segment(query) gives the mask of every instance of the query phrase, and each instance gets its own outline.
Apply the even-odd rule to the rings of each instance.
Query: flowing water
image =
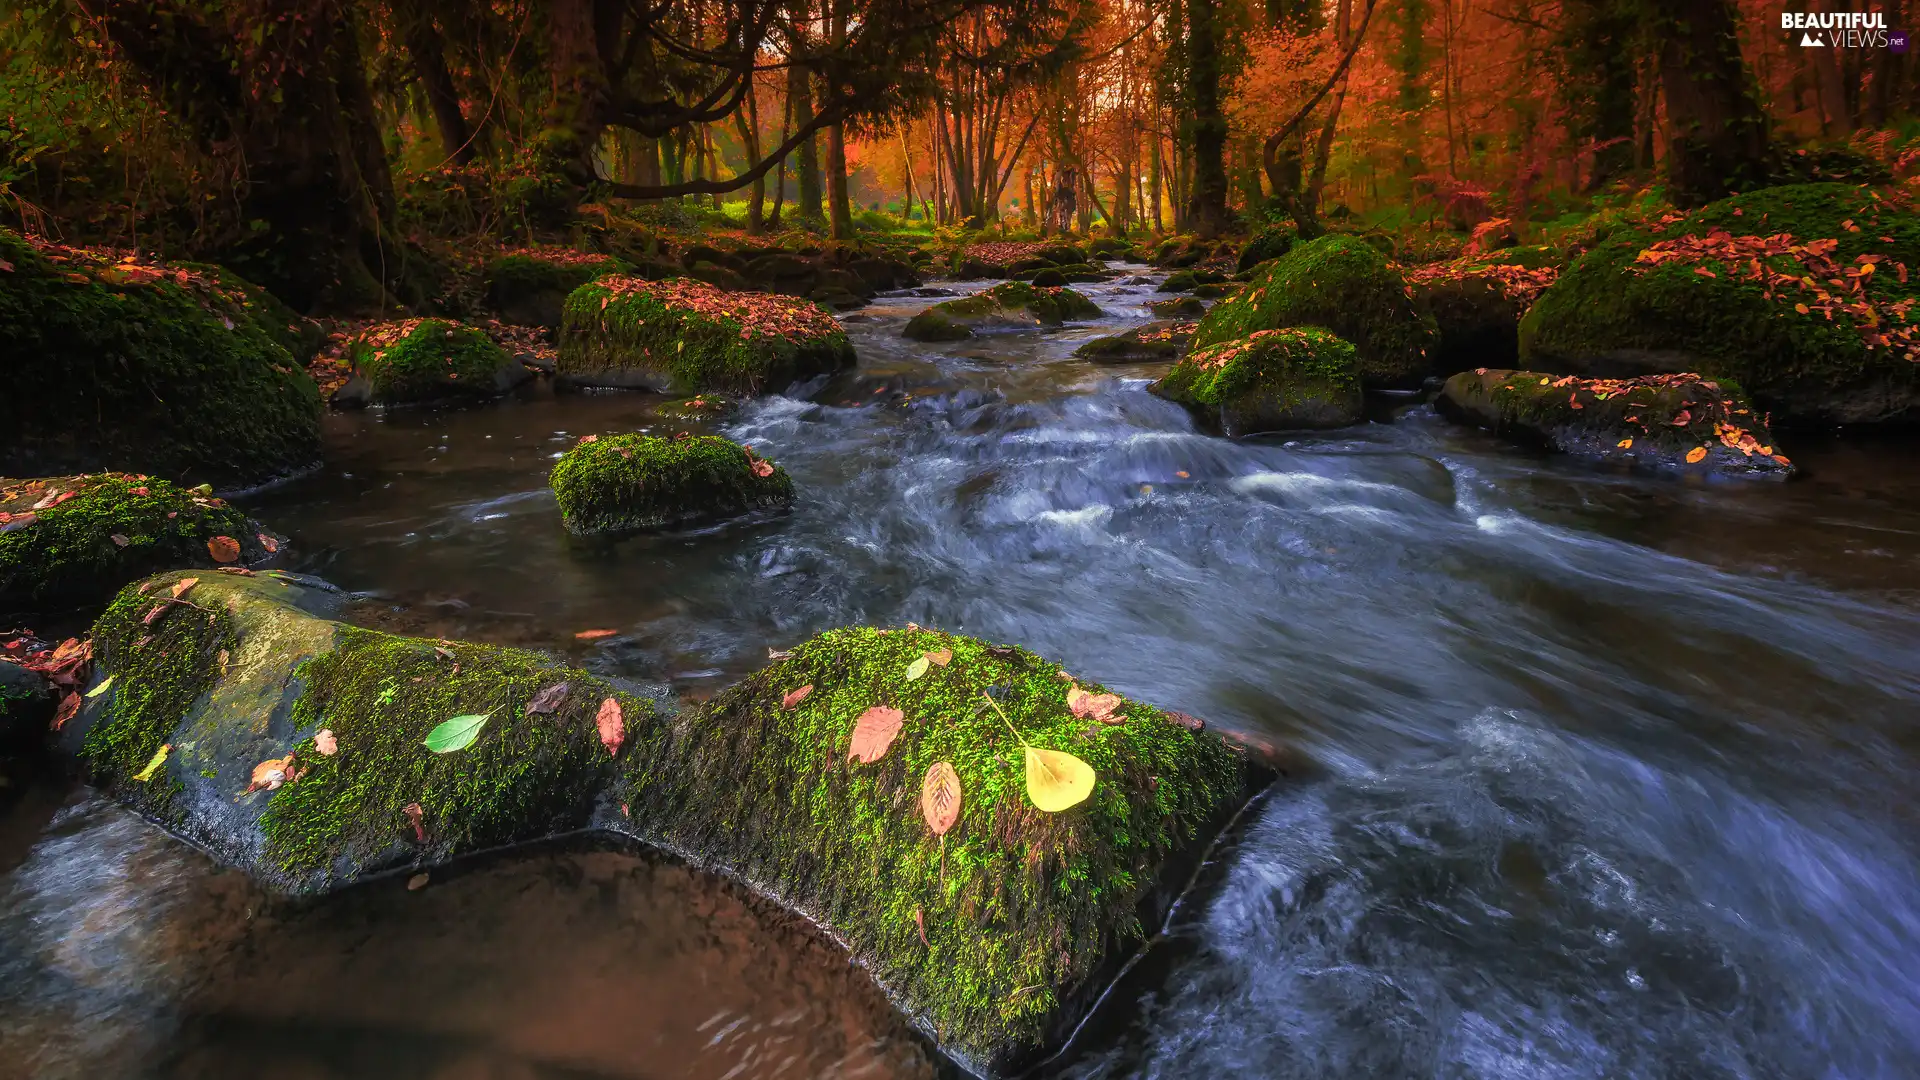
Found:
[[[897,336],[924,299],[886,299],[851,320],[859,371],[757,403],[711,426],[781,461],[802,495],[792,513],[679,535],[584,541],[565,534],[543,478],[561,449],[589,431],[680,431],[639,395],[525,396],[487,409],[331,416],[327,470],[248,506],[299,545],[300,566],[361,594],[357,618],[394,629],[539,647],[599,670],[705,696],[817,630],[852,623],[919,623],[1027,645],[1083,675],[1289,748],[1312,765],[1277,790],[1226,861],[1217,896],[1183,918],[1163,969],[1125,994],[1108,1028],[1058,1071],[1076,1077],[1920,1077],[1920,509],[1920,449],[1909,442],[1787,442],[1806,475],[1792,484],[1702,483],[1597,471],[1504,446],[1407,403],[1349,431],[1233,443],[1198,433],[1183,412],[1145,393],[1154,367],[1092,367],[1069,357],[1078,342],[1146,319],[1144,287],[1088,286],[1110,317],[1095,326],[922,347]],[[14,811],[0,879],[0,1076],[594,1077],[933,1076],[943,1069],[845,962],[754,899],[660,858],[560,849],[470,867],[417,894],[389,882],[306,908],[280,906],[124,813],[79,794],[61,808],[28,798]]]

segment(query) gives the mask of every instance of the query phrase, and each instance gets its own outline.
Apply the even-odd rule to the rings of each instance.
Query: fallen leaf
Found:
[[[596,716],[596,725],[601,742],[611,754],[616,757],[625,737],[623,715],[620,704],[615,697],[609,696],[601,704]]]
[[[774,467],[772,463],[764,460],[755,460],[751,462],[752,469],[756,475],[763,478],[770,477],[774,471]]]
[[[230,537],[222,535],[211,538],[207,545],[211,557],[218,563],[226,564],[238,561],[241,549],[238,541]]]
[[[789,658],[793,653],[789,650],[777,650],[768,648],[768,660],[779,660]]]
[[[90,690],[86,692],[85,697],[89,699],[97,697],[107,691],[111,686],[115,679],[115,675],[108,675],[108,677]]]
[[[930,947],[926,934],[924,917],[922,909],[916,908],[914,912],[914,918],[923,947]]]
[[[1070,709],[1076,717],[1111,723],[1119,721],[1114,717],[1114,710],[1122,704],[1123,700],[1118,694],[1092,694],[1077,687],[1070,688],[1067,698]]]
[[[1044,812],[1061,812],[1089,798],[1097,775],[1090,765],[1072,754],[1028,745],[1025,749],[1026,779],[1027,793],[1035,806]]]
[[[887,706],[875,706],[867,709],[857,718],[848,755],[848,760],[869,763],[884,757],[905,719],[901,710]]]
[[[118,547],[124,548],[130,544],[130,539],[123,534],[115,533],[110,535],[110,540]]]
[[[570,682],[563,681],[549,686],[535,694],[526,707],[526,715],[550,714],[555,712],[564,704],[570,693],[571,687]]]
[[[1622,449],[1630,449],[1633,444],[1633,439],[1629,437],[1621,440],[1616,444],[1617,448]]]
[[[258,533],[257,539],[265,550],[270,554],[278,551],[279,544],[277,540],[268,534],[262,533]]]
[[[418,891],[425,888],[429,884],[430,878],[429,874],[423,872],[412,876],[407,880],[406,887],[408,891]]]
[[[423,743],[432,753],[441,754],[462,750],[472,744],[481,728],[490,717],[489,714],[465,714],[454,717],[438,725],[429,732]]]
[[[937,666],[944,667],[948,666],[952,658],[952,650],[943,648],[924,654],[927,659]]]
[[[67,721],[73,717],[80,709],[82,702],[81,695],[77,693],[69,693],[62,700],[56,711],[51,723],[51,730],[59,731]]]
[[[414,802],[404,807],[402,812],[408,819],[415,833],[417,842],[423,845],[427,843],[428,839],[423,825],[424,811],[420,803]]]
[[[782,698],[782,710],[791,710],[806,698],[813,690],[813,684],[807,684],[787,692]]]
[[[942,836],[951,829],[958,819],[962,803],[962,788],[956,771],[950,763],[941,760],[929,767],[923,779],[920,802],[923,816],[935,836]]]
[[[294,759],[291,754],[284,758],[268,759],[257,764],[252,771],[249,786],[243,794],[249,794],[258,790],[274,791],[287,782],[294,765]]]
[[[150,759],[146,765],[140,772],[135,774],[132,779],[139,782],[146,782],[152,779],[159,768],[167,759],[172,748],[170,744],[163,744]]]
[[[323,756],[332,756],[337,753],[337,738],[330,729],[322,729],[314,735],[314,741],[317,752]]]
[[[915,681],[924,676],[929,666],[929,659],[923,655],[910,663],[906,669],[906,679],[910,682]]]
[[[1691,464],[1698,463],[1706,458],[1708,452],[1706,447],[1701,446],[1690,450],[1686,456],[1686,461]]]
[[[1794,310],[1800,314],[1805,315],[1810,313],[1809,307],[1804,303],[1796,303],[1794,306]]]
[[[590,629],[575,633],[575,638],[579,640],[596,640],[616,635],[619,632],[615,629]]]
[[[1176,477],[1182,479],[1186,479],[1190,478],[1190,474],[1186,471],[1182,470],[1175,473]]]
[[[195,586],[199,579],[195,577],[187,577],[181,579],[172,586],[170,594],[173,598],[178,599]]]
[[[1204,729],[1204,721],[1187,713],[1168,709],[1165,714],[1169,721],[1176,725],[1192,731],[1199,731]]]

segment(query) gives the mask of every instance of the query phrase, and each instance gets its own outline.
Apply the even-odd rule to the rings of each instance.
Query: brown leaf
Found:
[[[1076,686],[1068,691],[1068,705],[1076,717],[1110,723],[1116,723],[1124,718],[1115,716],[1114,711],[1122,704],[1123,698],[1114,694],[1091,694]]]
[[[162,602],[147,611],[142,618],[143,625],[152,626],[168,608],[168,603]]]
[[[249,786],[243,794],[247,794],[259,790],[274,791],[292,778],[295,762],[293,754],[283,758],[268,759],[257,764],[252,771]]]
[[[337,741],[333,732],[329,729],[322,729],[314,735],[315,749],[323,756],[333,756],[337,751]]]
[[[406,883],[406,887],[408,891],[418,891],[425,888],[430,883],[430,874],[423,872],[411,876]]]
[[[1165,714],[1172,723],[1192,731],[1199,731],[1204,729],[1204,721],[1187,713],[1168,709]]]
[[[948,666],[952,658],[952,650],[945,648],[925,653],[926,658],[934,665],[942,667]]]
[[[590,629],[574,633],[577,640],[597,640],[616,635],[619,632],[615,629]]]
[[[416,839],[419,844],[425,845],[429,840],[423,826],[424,810],[420,803],[414,802],[404,807],[402,812],[406,815],[414,830]]]
[[[563,681],[547,687],[536,694],[529,702],[525,710],[527,715],[550,714],[556,712],[565,702],[570,694],[571,686],[570,682]]]
[[[257,539],[265,550],[270,554],[278,551],[279,544],[277,540],[269,534],[259,533]]]
[[[962,788],[956,771],[950,763],[941,760],[930,766],[923,779],[920,802],[923,816],[935,836],[942,836],[952,828],[959,816],[962,803]]]
[[[69,692],[61,701],[51,722],[51,730],[58,731],[78,712],[82,704],[82,696],[76,692]]]
[[[199,579],[195,577],[187,577],[179,580],[171,587],[170,594],[173,598],[179,598],[192,589],[197,583]]]
[[[930,947],[925,930],[925,924],[924,915],[922,909],[916,908],[913,915],[923,947]]]
[[[616,698],[609,696],[601,703],[596,718],[596,724],[601,742],[612,755],[617,755],[625,737],[623,716],[621,706]]]
[[[239,542],[231,537],[222,535],[211,538],[207,545],[209,553],[215,562],[225,564],[233,563],[239,560],[241,550]]]
[[[901,710],[887,706],[874,706],[863,712],[856,721],[848,755],[848,760],[869,763],[884,757],[905,719]]]
[[[813,690],[813,684],[807,684],[788,692],[782,698],[782,710],[791,710],[806,698]]]

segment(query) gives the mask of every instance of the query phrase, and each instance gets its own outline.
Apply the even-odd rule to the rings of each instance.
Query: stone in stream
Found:
[[[1185,351],[1197,326],[1193,321],[1161,320],[1133,328],[1121,334],[1098,338],[1087,342],[1076,349],[1073,356],[1097,363],[1131,363],[1175,360]]]
[[[1192,349],[1165,376],[1149,388],[1152,393],[1188,407],[1202,422],[1234,437],[1272,431],[1336,428],[1358,423],[1362,416],[1363,396],[1355,348],[1329,331],[1314,326],[1257,331],[1246,338]]]
[[[350,344],[349,359],[354,373],[332,397],[334,406],[352,408],[373,405],[419,405],[461,400],[485,400],[498,397],[534,377],[534,372],[480,329],[441,319],[411,319],[377,324],[366,329]]]
[[[1158,292],[1169,293],[1190,292],[1200,283],[1195,274],[1189,270],[1180,270],[1170,275],[1161,282],[1157,288]]]
[[[730,292],[684,277],[655,282],[616,274],[580,287],[568,299],[558,345],[557,381],[563,385],[641,389],[684,394],[708,391],[741,395],[779,392],[794,382],[852,367],[857,359],[844,331],[831,315],[810,301],[781,295]]]
[[[1209,306],[1199,298],[1191,296],[1182,296],[1148,303],[1148,308],[1157,318],[1168,319],[1187,317],[1192,318],[1202,316]]]
[[[170,603],[178,572],[124,590],[95,625],[95,684],[113,679],[59,734],[96,784],[278,892],[316,896],[380,874],[416,873],[468,852],[590,828],[657,846],[751,885],[822,927],[920,1029],[970,1069],[1008,1076],[1062,1044],[1191,883],[1211,843],[1273,774],[1194,719],[1078,683],[1032,652],[932,630],[851,628],[822,633],[713,699],[672,713],[601,678],[522,650],[396,636],[335,621],[344,596],[323,583],[290,575],[210,576]],[[1028,791],[1035,767],[1022,744],[1077,756],[1096,773],[1089,798],[1054,813],[1039,810]],[[957,780],[949,830],[937,836],[921,808],[928,775],[942,762]],[[439,724],[479,715],[470,743],[437,753],[424,744]]]
[[[600,276],[630,270],[621,260],[564,249],[535,249],[501,256],[488,264],[484,272],[487,304],[508,323],[558,330],[566,297],[576,288]]]
[[[633,434],[587,437],[563,454],[548,478],[569,530],[578,533],[657,528],[736,516],[758,510],[783,509],[791,505],[794,487],[785,470],[743,446],[716,436],[691,436],[673,439]]]
[[[201,490],[183,489],[164,480],[119,472],[20,480],[0,479],[0,617],[46,612],[102,602],[127,583],[168,567],[257,566],[270,560],[282,541],[224,501]]]
[[[191,483],[210,482],[224,489],[252,487],[307,469],[319,461],[321,403],[318,389],[289,348],[306,348],[300,322],[276,300],[225,272],[181,264],[123,261],[117,253],[32,241],[0,228],[0,358],[7,391],[0,413],[0,474],[33,476],[114,468],[139,470]]]
[[[1780,424],[1807,426],[1912,423],[1920,415],[1920,330],[1910,311],[1920,297],[1920,216],[1869,187],[1824,182],[1768,188],[1712,203],[1678,220],[1640,225],[1623,223],[1565,270],[1530,308],[1519,328],[1520,364],[1545,371],[1606,376],[1691,372],[1737,381]]]
[[[920,341],[949,341],[971,337],[978,330],[1000,327],[1024,328],[1061,326],[1066,321],[1100,318],[1102,311],[1081,293],[1065,287],[1039,287],[1011,280],[968,297],[939,303],[911,318],[901,333],[909,339]]]
[[[1285,256],[1265,262],[1242,290],[1209,308],[1193,341],[1196,349],[1245,337],[1255,331],[1300,326],[1321,326],[1353,344],[1363,384],[1369,389],[1401,389],[1417,387],[1429,369],[1439,333],[1433,319],[1418,309],[1399,270],[1364,239],[1336,233],[1294,246]]]
[[[1474,367],[1510,367],[1518,363],[1518,326],[1529,307],[1555,279],[1559,271],[1553,254],[1543,247],[1517,247],[1411,268],[1404,274],[1417,306],[1434,319],[1439,337],[1433,351],[1432,373],[1445,377]]]
[[[1765,420],[1734,383],[1693,374],[1670,374],[1619,380],[1557,376],[1529,371],[1483,369],[1455,374],[1447,380],[1435,405],[1443,414],[1525,444],[1595,461],[1677,472],[1785,478],[1794,472],[1789,460],[1775,448]]]

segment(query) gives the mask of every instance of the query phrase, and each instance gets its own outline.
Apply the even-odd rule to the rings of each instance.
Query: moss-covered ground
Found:
[[[1154,394],[1185,405],[1229,435],[1288,429],[1337,427],[1357,422],[1364,399],[1354,347],[1331,332],[1314,326],[1257,331],[1246,338],[1192,349],[1151,389]]]
[[[793,485],[785,470],[740,445],[716,436],[693,436],[673,439],[632,434],[589,437],[568,450],[553,467],[549,480],[569,530],[582,533],[656,527],[788,506],[793,499]]]
[[[1266,263],[1244,290],[1215,304],[1203,318],[1193,344],[1196,349],[1246,337],[1255,331],[1300,326],[1323,326],[1353,344],[1363,382],[1371,388],[1416,387],[1429,368],[1439,333],[1431,317],[1418,310],[1398,269],[1363,239],[1349,235],[1329,235],[1293,247],[1286,255]]]

